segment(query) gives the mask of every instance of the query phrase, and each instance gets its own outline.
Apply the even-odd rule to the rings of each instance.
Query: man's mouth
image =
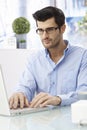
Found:
[[[43,41],[44,44],[49,44],[50,42],[50,40],[46,39],[44,40]]]

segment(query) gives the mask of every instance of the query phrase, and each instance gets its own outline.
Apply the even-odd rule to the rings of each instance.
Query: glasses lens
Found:
[[[44,30],[42,29],[38,29],[37,28],[36,33],[41,34],[43,34]]]
[[[41,29],[38,28],[36,31],[36,33],[41,34],[45,33],[44,32],[44,31],[49,34],[52,33],[57,29],[59,28],[57,27],[51,27],[47,28],[45,30]]]
[[[52,33],[57,29],[54,27],[49,27],[51,28],[47,28],[46,31],[48,33]]]

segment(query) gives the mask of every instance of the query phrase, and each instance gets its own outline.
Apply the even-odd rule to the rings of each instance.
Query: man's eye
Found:
[[[36,32],[38,33],[43,32],[43,29],[37,29]]]
[[[48,28],[47,31],[53,31],[55,29],[53,28]]]
[[[39,32],[43,32],[43,29],[38,29]]]

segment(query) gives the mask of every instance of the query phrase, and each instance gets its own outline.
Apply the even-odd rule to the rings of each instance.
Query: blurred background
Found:
[[[37,10],[50,5],[53,6],[60,8],[64,11],[66,18],[66,24],[67,26],[66,31],[64,35],[64,38],[69,40],[71,44],[79,45],[85,47],[86,49],[87,45],[87,31],[86,33],[87,27],[87,14],[86,16],[87,10],[87,0],[36,0],[38,1],[32,0],[0,0],[0,46],[1,50],[3,48],[9,49],[7,48],[16,48],[16,40],[15,35],[12,29],[12,22],[13,22],[15,18],[21,17],[25,17],[29,20],[30,24],[30,30],[28,34],[27,35],[27,45],[26,49],[31,48],[42,48],[42,45],[38,35],[37,36],[35,29],[36,31],[36,25],[34,20],[32,16],[33,13]]]

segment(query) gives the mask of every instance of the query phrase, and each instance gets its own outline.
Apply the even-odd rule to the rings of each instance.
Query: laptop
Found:
[[[49,110],[53,108],[52,106],[42,107],[44,108],[26,108],[20,109],[22,108],[15,109],[11,109],[9,108],[8,97],[5,84],[3,73],[1,65],[0,66],[0,115],[7,116],[12,116],[26,114],[38,112],[43,111]]]

